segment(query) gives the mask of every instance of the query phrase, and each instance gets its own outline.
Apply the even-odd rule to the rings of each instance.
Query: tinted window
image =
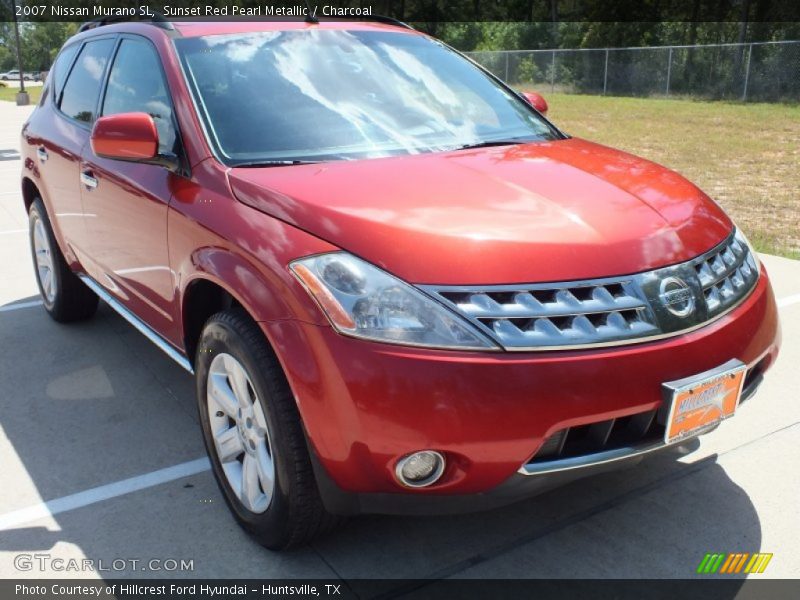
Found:
[[[327,30],[314,28],[300,31],[281,31],[176,39],[176,44],[210,134],[221,155],[231,158],[230,163],[265,160],[328,160],[366,158],[451,150],[470,144],[507,140],[529,141],[558,139],[558,134],[524,102],[459,55],[427,37],[399,32]]]
[[[75,64],[72,69],[64,86],[60,105],[60,109],[69,116],[77,120],[92,123],[96,117],[94,113],[104,71],[115,41],[111,39],[104,39],[85,43]]]
[[[155,50],[148,42],[126,39],[122,43],[112,66],[103,106],[102,115],[132,112],[146,112],[154,118],[158,130],[160,151],[174,151],[176,134],[172,118],[172,112],[170,99],[158,56]]]
[[[73,59],[81,44],[75,44],[63,49],[60,54],[53,67],[52,82],[56,100],[60,97],[68,71]]]

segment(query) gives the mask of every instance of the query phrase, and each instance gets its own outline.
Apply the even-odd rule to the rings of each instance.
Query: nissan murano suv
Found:
[[[47,80],[40,104],[24,126],[22,186],[39,286],[46,311],[60,323],[90,318],[101,298],[194,377],[202,431],[219,487],[237,520],[263,544],[276,550],[303,543],[350,515],[361,513],[435,513],[484,509],[517,501],[558,484],[634,461],[708,432],[751,397],[779,352],[778,315],[767,274],[745,236],[714,201],[680,175],[643,159],[566,135],[546,119],[542,97],[518,93],[449,47],[413,29],[388,22],[169,22],[90,23],[64,45]]]

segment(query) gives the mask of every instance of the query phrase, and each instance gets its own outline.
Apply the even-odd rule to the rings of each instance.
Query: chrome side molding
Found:
[[[127,309],[101,286],[95,281],[87,275],[80,274],[79,277],[85,285],[86,285],[123,318],[191,375],[195,373],[188,359],[168,342]]]
[[[536,475],[571,470],[614,462],[648,453],[667,446],[663,441],[639,446],[633,446],[618,448],[580,456],[524,464],[517,472],[523,475]]]
[[[709,432],[717,427],[720,423],[714,423],[709,426],[696,432],[689,437],[668,444],[661,440],[633,446],[622,447],[584,455],[553,460],[528,463],[522,466],[517,472],[523,475],[537,475],[571,470],[614,462],[647,454],[654,451],[680,445],[698,436]]]

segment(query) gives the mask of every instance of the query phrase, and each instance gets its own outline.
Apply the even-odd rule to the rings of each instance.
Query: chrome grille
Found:
[[[558,346],[566,344],[610,341],[657,332],[657,327],[644,299],[638,296],[630,280],[589,285],[556,287],[529,287],[525,289],[504,291],[481,290],[465,292],[440,290],[439,294],[459,311],[489,329],[503,346]]]
[[[737,302],[745,291],[749,289],[756,278],[756,265],[746,245],[734,237],[729,243],[705,256],[695,264],[696,271],[701,284],[710,318]]]
[[[688,262],[631,276],[559,283],[487,286],[419,286],[424,290],[464,316],[508,350],[546,350],[627,343],[680,333],[703,325],[726,312],[744,299],[753,288],[758,277],[758,268],[745,243],[733,233],[727,240],[707,253]],[[685,302],[691,297],[692,309],[683,314],[672,309],[671,304]],[[665,292],[664,283],[668,281],[674,286],[676,278],[685,285],[677,296],[675,290]]]

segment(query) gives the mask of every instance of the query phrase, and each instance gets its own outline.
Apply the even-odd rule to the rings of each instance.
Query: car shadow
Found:
[[[432,517],[361,516],[309,547],[281,554],[264,550],[244,534],[230,516],[209,470],[57,514],[49,521],[20,522],[0,532],[0,577],[64,575],[54,571],[20,573],[11,563],[18,553],[43,552],[97,560],[169,558],[194,560],[192,570],[153,573],[129,566],[102,577],[340,577],[365,598],[404,586],[403,580],[454,578],[692,578],[705,553],[759,552],[762,536],[759,517],[747,493],[729,478],[714,456],[691,462],[697,441],[651,457],[636,466],[583,479],[512,506],[475,514]],[[0,448],[4,481],[0,495],[0,520],[10,512],[203,457],[204,450],[196,416],[193,379],[102,303],[94,320],[64,326],[49,319],[41,306],[0,312],[0,334],[5,350],[0,365],[3,392],[0,398]]]
[[[689,579],[698,577],[696,570],[706,553],[758,552],[762,537],[759,517],[747,493],[730,479],[713,454],[691,465],[675,461],[681,453],[657,456],[621,471],[593,476],[508,507],[484,513],[447,517],[404,518],[375,516],[362,517],[336,535],[315,544],[345,579],[369,572],[369,577],[512,579],[526,578],[589,579],[647,579],[666,578]],[[360,582],[355,589],[385,592],[382,582]],[[745,578],[741,574],[725,575],[726,579]]]

